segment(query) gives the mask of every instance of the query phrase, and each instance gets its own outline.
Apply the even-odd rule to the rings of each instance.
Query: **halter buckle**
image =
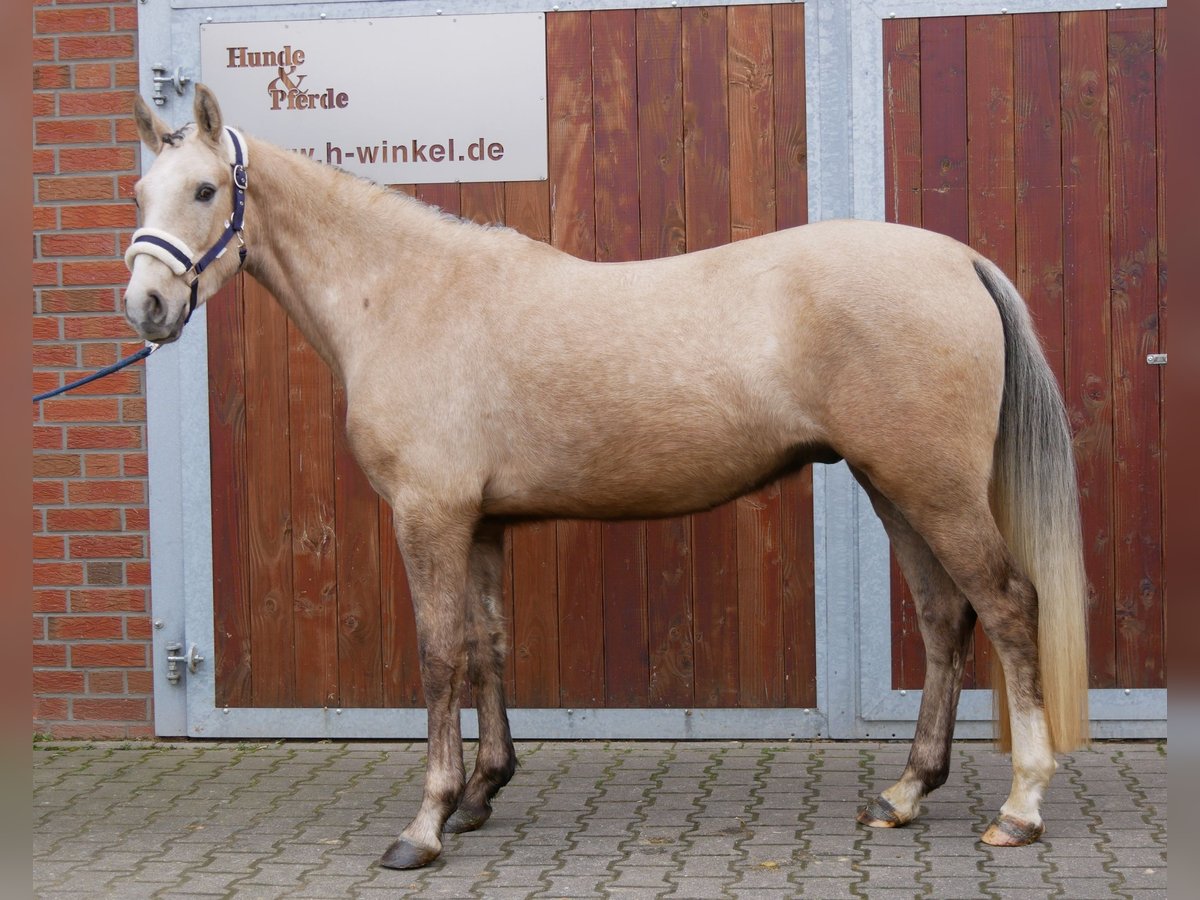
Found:
[[[248,184],[246,170],[244,165],[236,163],[233,167],[233,181],[236,188],[241,191],[246,191]]]

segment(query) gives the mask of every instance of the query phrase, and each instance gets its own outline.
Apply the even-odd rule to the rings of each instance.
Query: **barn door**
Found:
[[[411,604],[387,506],[377,498],[351,456],[344,440],[345,398],[318,357],[259,284],[242,276],[207,305],[207,351],[212,534],[212,654],[192,683],[207,699],[189,707],[189,734],[342,735],[421,734],[425,725]],[[521,525],[506,535],[504,600],[512,647],[505,675],[515,733],[526,736],[819,736],[825,731],[817,700],[811,473],[804,473],[711,512],[668,520],[606,524],[566,521]],[[583,258],[607,261],[657,258],[738,240],[807,221],[804,9],[798,4],[586,12],[546,15],[549,179],[541,182],[393,185],[464,219],[507,225]]]
[[[1001,266],[1024,294],[1067,401],[1079,469],[1087,573],[1092,710],[1096,734],[1154,734],[1165,718],[1165,622],[1162,365],[1166,287],[1163,115],[1166,62],[1165,9],[892,19],[882,21],[884,191],[886,219],[939,231],[967,242]],[[887,595],[873,595],[892,627],[865,629],[861,674],[863,700],[857,732],[871,737],[910,732],[923,678],[924,658],[912,601],[893,559]],[[964,679],[964,718],[990,717],[989,685],[990,647],[978,628]]]

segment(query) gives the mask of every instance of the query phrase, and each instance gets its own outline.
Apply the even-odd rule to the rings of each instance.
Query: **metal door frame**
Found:
[[[173,686],[166,675],[167,644],[178,643],[211,659],[214,642],[212,542],[206,309],[199,309],[181,340],[147,360],[147,390],[155,719],[156,734],[214,738],[421,738],[425,736],[424,709],[274,709],[217,707],[213,666],[207,660]],[[891,690],[890,574],[887,536],[845,464],[813,467],[817,706],[812,709],[516,709],[509,714],[517,738],[707,739],[760,738],[911,738],[921,691]],[[980,0],[804,0],[810,221],[844,217],[884,219],[882,21],[890,17],[997,14],[997,4]],[[320,4],[270,0],[146,0],[139,7],[140,83],[148,101],[154,88],[152,66],[162,63],[195,76],[199,68],[199,26],[205,22],[367,17],[712,5],[712,1],[544,3],[514,0],[472,3],[461,0],[327,0]],[[1099,737],[1160,737],[1166,735],[1166,690],[1092,690],[1093,734]],[[990,737],[990,691],[963,691],[956,735],[962,738]],[[1119,4],[1076,0],[1009,0],[1007,13],[1112,9]],[[163,116],[172,121],[190,113],[190,96],[178,97],[169,89]],[[463,714],[464,737],[478,735],[474,709]],[[1164,6],[1163,0],[1124,0],[1123,8]],[[740,5],[763,0],[726,0],[718,5]]]

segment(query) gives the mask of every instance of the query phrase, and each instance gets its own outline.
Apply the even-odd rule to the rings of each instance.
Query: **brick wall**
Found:
[[[129,737],[150,735],[151,693],[144,368],[139,365],[58,399],[33,407],[33,731],[60,737]],[[130,111],[137,84],[137,0],[35,0],[33,35],[33,158],[34,176],[33,295],[33,390],[47,390],[115,360],[138,347],[120,314],[120,296],[127,274],[120,257],[137,222],[131,199],[139,153]]]

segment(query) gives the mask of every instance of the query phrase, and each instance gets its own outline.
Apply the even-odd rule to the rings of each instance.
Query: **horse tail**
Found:
[[[1088,691],[1086,624],[1086,588],[1078,494],[1071,433],[1062,396],[1039,344],[1027,308],[1013,284],[995,265],[979,256],[974,261],[975,271],[995,301],[1002,321],[1005,344],[1005,375],[992,482],[993,509],[999,528],[1017,562],[1036,588],[1038,603],[1038,645],[1042,689],[1051,744],[1055,752],[1069,752],[1088,743]],[[1006,751],[1012,746],[1005,681],[998,659],[994,656],[992,672],[999,745]]]

